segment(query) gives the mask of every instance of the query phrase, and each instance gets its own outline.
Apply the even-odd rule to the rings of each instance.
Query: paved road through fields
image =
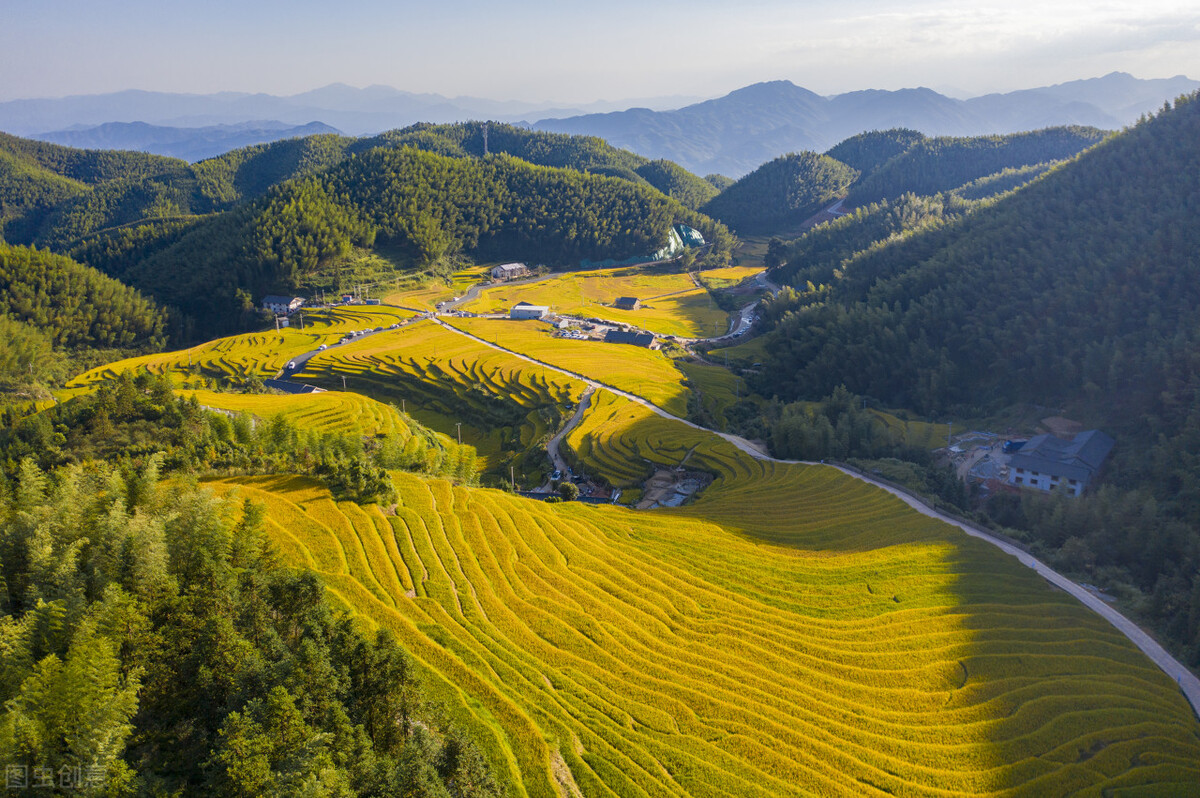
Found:
[[[1200,716],[1200,680],[1136,624],[1076,583],[1060,574],[1038,559],[1002,539],[964,524],[954,518],[931,507],[914,497],[892,486],[839,466],[827,465],[893,494],[917,511],[961,529],[967,534],[982,540],[1017,558],[1021,564],[1032,569],[1050,583],[1071,595],[1114,626],[1151,659],[1159,668],[1176,682],[1195,712]],[[646,407],[661,416],[722,437],[740,450],[758,459],[787,464],[824,465],[807,461],[785,460],[772,457],[747,439],[732,434],[715,431],[674,415],[641,397],[578,373],[552,365],[491,342],[437,320],[443,327],[494,349],[580,380],[595,388],[603,388]],[[583,402],[575,415],[581,415]]]

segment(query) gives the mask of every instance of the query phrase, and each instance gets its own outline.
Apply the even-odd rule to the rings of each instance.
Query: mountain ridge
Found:
[[[581,135],[599,135],[618,147],[652,158],[666,158],[698,174],[719,173],[738,178],[783,153],[805,150],[823,151],[860,132],[904,127],[932,136],[973,136],[1021,132],[1055,126],[1074,125],[1114,129],[1134,123],[1140,115],[1156,110],[1162,103],[1200,87],[1200,83],[1182,76],[1147,81],[1116,71],[1102,77],[1001,94],[991,94],[965,100],[954,99],[924,87],[895,90],[870,89],[823,97],[785,80],[752,84],[721,97],[670,111],[652,112],[641,109],[537,121],[535,129]]]
[[[178,158],[194,163],[245,147],[286,139],[322,134],[343,135],[335,128],[316,120],[299,126],[273,120],[250,122],[193,127],[153,125],[145,122],[111,122],[89,127],[76,127],[42,133],[32,137],[37,140],[82,149],[131,150]]]

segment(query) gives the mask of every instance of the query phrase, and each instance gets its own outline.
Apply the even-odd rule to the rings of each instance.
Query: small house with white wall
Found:
[[[269,295],[263,298],[262,303],[263,309],[277,315],[287,315],[294,312],[303,306],[305,300],[301,297],[286,296],[278,295]]]
[[[1071,440],[1059,438],[1049,434],[1042,434],[1032,438],[1009,458],[1008,485],[1047,491],[1060,490],[1077,497],[1084,490],[1099,471],[1116,442],[1100,430],[1089,430],[1078,434]]]
[[[529,269],[524,263],[509,263],[493,267],[491,271],[491,275],[494,280],[511,280],[529,275]]]
[[[526,302],[519,302],[510,309],[510,318],[520,320],[534,320],[541,319],[549,313],[550,308],[546,306],[533,305]]]

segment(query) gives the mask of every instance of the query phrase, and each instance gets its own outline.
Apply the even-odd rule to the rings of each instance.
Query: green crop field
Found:
[[[550,306],[555,313],[629,324],[663,335],[694,337],[712,335],[715,330],[723,332],[728,324],[728,315],[717,307],[705,288],[699,288],[687,273],[662,272],[660,268],[631,267],[568,273],[531,284],[503,284],[483,290],[476,300],[462,307],[466,310],[479,313],[506,313],[518,301]],[[632,296],[641,300],[642,306],[636,311],[619,310],[611,305],[621,296]]]
[[[895,436],[913,447],[933,449],[947,446],[948,433],[957,434],[967,431],[961,424],[955,424],[952,430],[945,424],[905,420],[885,411],[872,411],[873,415],[881,422],[887,433]]]
[[[554,505],[397,473],[397,514],[332,500],[317,483],[298,477],[227,478],[210,484],[266,504],[273,536],[287,561],[322,573],[336,598],[367,622],[392,629],[419,664],[428,688],[471,733],[518,795],[658,796],[1110,794],[1188,794],[1200,780],[1200,728],[1175,686],[1116,631],[1006,556],[912,511],[889,495],[828,468],[758,464],[753,478],[730,476],[689,508],[644,512],[574,503]]]
[[[745,381],[725,368],[698,362],[679,360],[675,364],[687,379],[687,383],[692,392],[698,396],[702,407],[709,415],[717,427],[723,430],[726,426],[725,411],[740,400],[749,399],[748,388]]]
[[[480,338],[497,344],[513,351],[570,371],[585,375],[618,389],[639,395],[671,413],[683,417],[687,411],[687,388],[683,384],[683,376],[671,359],[657,351],[629,345],[556,338],[547,326],[538,322],[464,318],[451,320],[452,325]]]
[[[743,367],[750,367],[767,359],[765,348],[770,336],[758,336],[746,342],[732,346],[711,349],[706,356],[714,362],[727,362],[731,365]]]

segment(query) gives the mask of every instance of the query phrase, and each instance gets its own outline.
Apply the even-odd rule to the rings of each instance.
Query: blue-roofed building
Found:
[[[1091,430],[1080,433],[1070,440],[1044,434],[1033,437],[1010,458],[1008,484],[1045,491],[1062,490],[1076,497],[1084,490],[1099,471],[1116,442],[1100,430]]]

